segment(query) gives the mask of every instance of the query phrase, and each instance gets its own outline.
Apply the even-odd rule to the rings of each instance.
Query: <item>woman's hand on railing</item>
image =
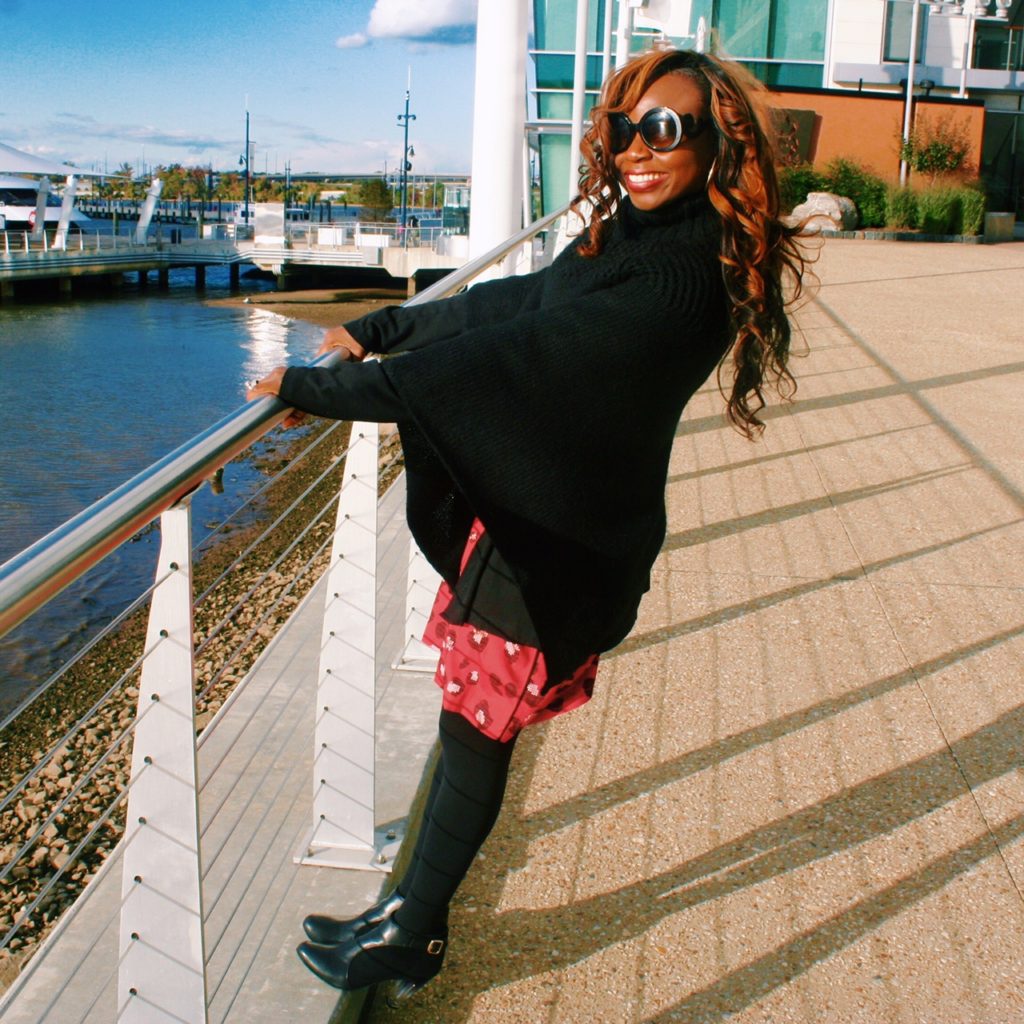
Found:
[[[344,360],[360,361],[366,356],[366,349],[342,326],[327,329],[322,343],[317,353],[318,356],[334,351],[338,351]]]
[[[246,400],[250,402],[259,398],[267,396],[278,396],[285,371],[287,370],[287,366],[278,366],[265,377],[252,383],[246,390]],[[299,425],[305,418],[306,414],[299,410],[293,410],[282,422],[282,427],[289,428]]]

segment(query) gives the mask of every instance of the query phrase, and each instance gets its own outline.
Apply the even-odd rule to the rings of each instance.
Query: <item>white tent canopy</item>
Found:
[[[21,173],[72,175],[83,173],[80,169],[20,151],[0,142],[0,173],[16,174]]]

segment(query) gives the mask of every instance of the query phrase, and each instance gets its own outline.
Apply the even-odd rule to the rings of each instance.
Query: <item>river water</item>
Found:
[[[141,470],[244,403],[243,382],[259,377],[277,364],[309,361],[319,344],[323,329],[258,309],[205,306],[195,290],[192,270],[171,271],[169,291],[124,289],[117,297],[78,298],[65,302],[0,305],[0,564]],[[153,530],[121,549],[13,633],[0,640],[0,713],[44,679],[103,623],[111,619],[152,581],[158,537]],[[226,468],[222,496],[205,486],[194,497],[193,541],[203,537],[205,522],[224,518],[261,479],[248,463],[236,460]],[[227,268],[208,268],[205,299],[229,294]],[[265,290],[270,284],[243,278],[243,290]]]

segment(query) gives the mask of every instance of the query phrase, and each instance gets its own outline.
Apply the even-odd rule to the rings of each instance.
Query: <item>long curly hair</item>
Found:
[[[765,427],[757,414],[765,407],[764,386],[771,386],[787,401],[796,391],[796,382],[787,367],[792,328],[786,311],[800,298],[807,261],[796,239],[800,229],[781,222],[774,135],[763,105],[764,87],[741,66],[711,55],[682,50],[662,50],[637,57],[607,78],[592,114],[592,125],[583,137],[580,191],[572,205],[589,230],[577,250],[582,256],[597,256],[603,248],[609,222],[620,207],[622,192],[609,142],[608,113],[632,110],[655,81],[668,73],[682,73],[692,78],[700,90],[716,134],[716,152],[707,187],[708,199],[722,220],[721,262],[731,315],[732,343],[718,370],[719,385],[727,399],[727,418],[749,439],[759,435]],[[726,380],[731,355],[731,388]]]

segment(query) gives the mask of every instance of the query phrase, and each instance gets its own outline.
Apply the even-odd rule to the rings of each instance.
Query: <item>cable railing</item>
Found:
[[[47,602],[153,523],[160,522],[160,547],[152,585],[0,722],[0,830],[0,889],[10,895],[0,905],[0,967],[17,976],[0,1003],[34,1020],[129,1020],[160,1012],[175,1020],[206,1021],[214,1001],[235,1001],[241,980],[227,981],[226,967],[208,982],[210,962],[238,958],[229,938],[237,928],[253,926],[238,894],[220,888],[204,908],[203,893],[213,875],[234,877],[249,856],[268,856],[261,833],[296,830],[295,822],[274,821],[266,803],[240,852],[224,845],[263,797],[293,784],[256,765],[256,749],[280,749],[301,726],[275,710],[280,694],[250,692],[251,671],[283,624],[320,580],[326,593],[313,741],[315,789],[303,863],[381,866],[395,856],[395,834],[381,835],[373,816],[373,746],[374,613],[378,500],[402,466],[397,434],[380,441],[377,424],[316,423],[294,442],[286,464],[196,546],[191,539],[190,498],[193,492],[282,421],[288,410],[279,399],[266,398],[242,407],[158,461],[0,567],[0,636],[32,618]],[[513,272],[530,271],[550,256],[559,210],[410,300],[410,306],[452,294],[498,263]],[[59,993],[39,966],[52,960],[64,970]],[[407,623],[426,613],[407,601],[405,637],[418,632]],[[339,357],[332,352],[315,363],[331,367]]]
[[[151,227],[145,239],[140,241],[135,238],[134,227],[116,232],[74,228],[64,233],[49,229],[40,235],[25,229],[0,231],[0,257],[14,261],[42,253],[83,254],[114,254],[142,250],[149,252],[171,252],[178,246],[191,247],[238,242],[260,244],[252,225],[223,223],[210,225],[203,237],[185,237],[181,230],[158,225]],[[332,224],[316,222],[285,222],[280,238],[293,246],[303,246],[312,250],[393,246],[436,249],[446,239],[461,231],[436,225],[421,226],[417,223],[374,222],[357,220]]]
[[[112,253],[143,249],[152,249],[162,242],[156,236],[150,236],[141,242],[135,240],[133,233],[110,234],[97,231],[80,230],[76,228],[64,233],[49,229],[37,237],[30,230],[10,230],[0,231],[0,256],[11,258],[41,253],[59,252],[66,253]]]

